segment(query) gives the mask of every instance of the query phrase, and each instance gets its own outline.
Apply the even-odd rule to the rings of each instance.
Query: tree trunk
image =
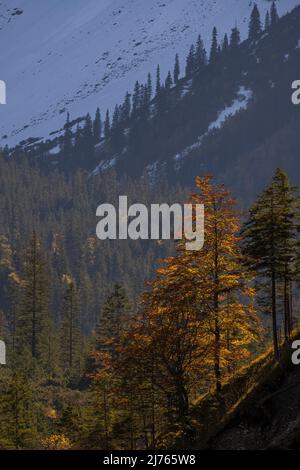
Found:
[[[276,299],[276,278],[274,270],[271,277],[272,281],[271,280],[272,288],[272,314],[273,334],[273,340],[274,354],[276,359],[278,360],[279,358],[278,338],[277,333],[277,320]]]
[[[184,385],[181,377],[176,378],[176,385],[175,383],[176,389],[177,400],[178,412],[178,416],[179,420],[181,423],[185,423],[189,410],[189,402],[187,392]]]

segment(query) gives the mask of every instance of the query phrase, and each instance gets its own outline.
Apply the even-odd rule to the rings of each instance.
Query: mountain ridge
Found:
[[[163,77],[172,66],[175,53],[179,52],[182,60],[191,44],[200,32],[208,48],[211,37],[211,31],[214,25],[218,26],[220,37],[231,29],[236,21],[244,38],[247,32],[249,15],[254,1],[226,0],[221,4],[213,0],[188,0],[184,5],[178,0],[157,1],[133,0],[126,3],[122,0],[103,1],[89,0],[85,3],[80,0],[48,3],[35,0],[14,0],[13,5],[5,1],[0,2],[0,39],[6,46],[0,57],[1,78],[7,82],[7,105],[0,108],[0,145],[14,146],[29,138],[46,140],[52,132],[63,128],[67,111],[74,119],[83,116],[88,112],[93,113],[99,105],[103,115],[107,107],[112,109],[114,105],[122,100],[126,91],[131,91],[136,80],[145,80],[149,71],[153,73],[158,62]],[[298,4],[297,0],[277,1],[278,13],[283,14]],[[262,15],[270,6],[270,1],[258,0]],[[229,8],[234,12],[231,18],[224,14]],[[18,42],[12,39],[18,35]]]

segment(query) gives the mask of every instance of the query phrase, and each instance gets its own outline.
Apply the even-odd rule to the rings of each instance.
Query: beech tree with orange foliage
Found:
[[[242,264],[239,235],[240,223],[235,201],[224,187],[212,185],[212,177],[197,177],[196,182],[197,191],[191,197],[191,204],[205,204],[205,241],[203,249],[198,251],[185,251],[185,239],[177,245],[177,255],[164,261],[162,267],[158,270],[156,279],[149,284],[150,289],[143,297],[142,321],[140,323],[145,345],[144,356],[149,351],[155,351],[157,367],[155,375],[155,386],[165,391],[169,405],[174,417],[183,424],[188,416],[190,399],[197,393],[208,389],[213,383],[218,397],[221,399],[222,381],[232,375],[237,367],[250,355],[249,346],[259,338],[259,324],[253,304],[254,290],[251,286],[251,279]]]

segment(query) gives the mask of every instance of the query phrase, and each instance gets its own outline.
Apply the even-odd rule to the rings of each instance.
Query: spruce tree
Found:
[[[277,23],[279,19],[279,15],[278,14],[276,4],[274,0],[271,7],[270,19],[270,23],[271,27],[274,27]]]
[[[161,89],[161,84],[160,71],[160,67],[158,64],[156,74],[156,98],[159,94]]]
[[[147,82],[147,93],[149,102],[149,104],[152,98],[153,93],[152,78],[150,73],[148,73]]]
[[[236,25],[232,30],[231,32],[230,41],[230,47],[232,51],[235,51],[238,47],[240,44],[241,39],[239,30]]]
[[[72,136],[73,138],[70,122],[70,116],[68,112],[67,114],[67,119],[64,127],[65,131],[63,139],[63,147],[62,145],[63,156],[66,161],[69,161],[72,156],[73,147],[72,142]]]
[[[24,265],[24,270],[22,286],[22,303],[18,317],[17,326],[18,341],[21,348],[24,346],[29,348],[34,359],[44,359],[47,354],[47,349],[45,343],[50,314],[49,311],[48,270],[46,266],[45,257],[42,251],[41,244],[37,237],[36,233],[34,232],[26,250]]]
[[[191,45],[186,61],[186,71],[185,69],[186,78],[189,79],[192,77],[193,73],[195,70],[195,49],[194,45]]]
[[[129,92],[127,92],[125,96],[123,104],[121,110],[120,116],[120,120],[122,123],[126,123],[129,120],[131,111],[131,96]]]
[[[90,115],[88,112],[85,119],[85,123],[82,132],[82,138],[81,143],[83,152],[82,153],[82,157],[81,166],[84,168],[89,168],[93,165],[94,151],[94,142],[93,127],[93,123]]]
[[[101,138],[102,132],[102,126],[100,110],[101,109],[97,108],[95,118],[93,124],[93,131],[94,143],[97,144],[99,143]]]
[[[107,110],[106,115],[104,126],[104,136],[107,141],[110,137],[110,119],[109,110]]]
[[[288,341],[290,337],[292,329],[292,286],[295,275],[295,269],[296,247],[297,243],[296,236],[296,213],[295,209],[297,200],[294,195],[294,190],[289,181],[287,174],[282,169],[277,169],[273,179],[274,190],[276,197],[276,206],[281,215],[281,230],[280,235],[282,247],[281,258],[281,266],[279,272],[279,279],[282,284],[283,292],[284,329],[285,335],[285,340]]]
[[[218,37],[217,28],[215,27],[213,28],[212,37],[212,41],[210,53],[209,63],[211,64],[215,64],[218,58]]]
[[[225,55],[226,55],[229,49],[229,42],[227,34],[225,34],[222,45],[222,54]]]
[[[180,73],[180,69],[179,56],[180,55],[176,54],[175,59],[174,69],[173,76],[174,81],[175,85],[177,85],[179,80]]]
[[[197,71],[201,71],[207,64],[207,54],[202,40],[201,35],[199,35],[197,41],[196,45],[195,58],[195,67]]]
[[[292,189],[284,172],[278,169],[269,187],[260,195],[250,211],[250,215],[242,230],[244,252],[247,265],[254,270],[260,279],[268,281],[270,296],[272,319],[273,342],[275,358],[279,358],[278,329],[278,313],[277,309],[278,291],[278,283],[284,282],[284,300],[285,326],[286,338],[290,334],[290,310],[288,298],[289,292],[288,286],[291,279],[294,254],[295,233]]]
[[[252,41],[256,41],[259,37],[262,31],[261,24],[260,13],[258,8],[256,4],[255,4],[251,13],[251,15],[249,25],[249,40]]]
[[[165,88],[166,90],[170,90],[173,84],[171,72],[169,71],[167,75],[167,77],[165,83]]]
[[[64,371],[67,372],[70,378],[79,378],[81,370],[82,340],[80,318],[79,294],[74,280],[71,276],[65,275],[63,279],[65,285],[64,300],[63,298],[60,328],[60,347],[61,363]]]
[[[266,12],[265,21],[265,30],[268,31],[270,27],[270,15],[269,11]]]
[[[97,324],[95,331],[95,350],[100,352],[110,350],[113,339],[118,340],[122,331],[126,330],[126,326],[128,321],[128,316],[131,308],[130,303],[125,290],[120,284],[116,284],[113,290],[107,299],[102,309],[99,321]]]
[[[137,117],[136,116],[141,104],[141,89],[140,85],[138,81],[136,81],[133,94],[132,107],[132,111],[133,117]]]

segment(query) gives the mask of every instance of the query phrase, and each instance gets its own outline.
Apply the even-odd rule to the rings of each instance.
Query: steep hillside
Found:
[[[210,440],[208,447],[215,450],[233,449],[238,450],[264,450],[268,449],[277,450],[300,450],[300,410],[299,401],[300,379],[300,366],[294,366],[291,362],[292,349],[287,347],[285,353],[277,365],[270,364],[266,367],[265,375],[253,392],[240,404],[233,417],[216,436]]]
[[[49,1],[31,0],[5,0],[0,2],[0,39],[2,46],[0,58],[1,79],[7,82],[7,105],[0,108],[0,145],[14,145],[30,137],[37,139],[47,139],[52,131],[57,131],[63,126],[68,110],[73,119],[95,111],[98,105],[103,110],[112,107],[123,99],[125,92],[132,89],[136,80],[145,81],[148,72],[154,72],[156,65],[160,64],[163,77],[172,66],[176,51],[184,58],[191,43],[196,40],[197,35],[201,33],[206,46],[209,48],[212,28],[216,25],[221,38],[236,22],[244,38],[247,31],[249,15],[254,2],[247,0],[187,0],[183,2],[179,0],[100,0],[53,0]],[[281,15],[299,4],[299,0],[277,0],[278,10]],[[263,15],[271,3],[266,0],[256,0]]]

